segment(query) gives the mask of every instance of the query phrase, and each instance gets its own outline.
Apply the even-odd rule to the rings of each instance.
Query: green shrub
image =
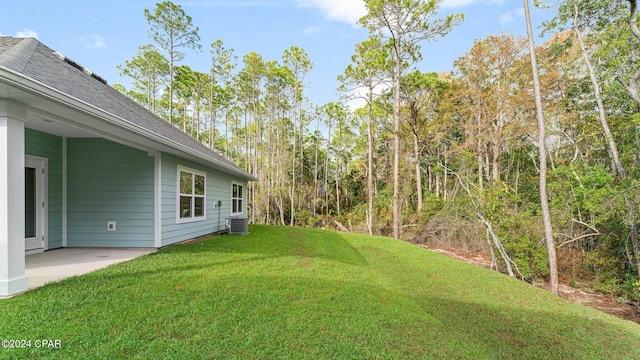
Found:
[[[587,252],[584,254],[582,267],[589,272],[592,277],[592,283],[595,288],[600,291],[611,292],[617,291],[613,285],[619,283],[623,277],[624,272],[623,267],[618,258],[612,255],[607,246],[603,244],[597,249]]]
[[[635,301],[638,307],[640,308],[640,280],[637,275],[626,274],[626,279],[620,286],[620,296],[622,300],[626,301],[630,300]]]
[[[441,198],[430,192],[423,200],[423,207],[419,215],[421,223],[425,223],[440,212],[443,208],[444,202]]]
[[[310,226],[310,218],[311,218],[308,211],[306,210],[301,210],[295,213],[295,221],[297,226],[308,227]]]
[[[542,232],[541,232],[539,219],[523,212],[522,214],[506,214],[499,218],[496,225],[497,229],[496,231],[502,242],[507,253],[517,266],[520,273],[526,280],[531,281],[549,274],[548,265],[548,254],[546,248],[541,245]]]
[[[524,234],[515,239],[503,240],[506,251],[517,266],[520,273],[526,280],[531,281],[535,279],[549,274],[548,265],[548,255],[545,247],[540,246],[538,241],[529,234]]]

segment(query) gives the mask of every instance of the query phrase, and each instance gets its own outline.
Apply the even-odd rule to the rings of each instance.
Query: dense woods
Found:
[[[329,228],[393,236],[416,242],[492,254],[493,268],[530,282],[549,280],[549,243],[544,241],[546,229],[557,252],[558,274],[563,283],[586,286],[630,299],[640,300],[637,223],[639,217],[640,105],[640,34],[636,22],[637,1],[566,0],[546,9],[556,16],[543,26],[549,40],[536,47],[533,57],[527,38],[501,32],[479,40],[444,73],[422,72],[415,67],[423,57],[419,47],[423,41],[446,41],[446,35],[464,16],[437,17],[439,1],[366,0],[368,14],[359,21],[371,36],[356,44],[353,56],[342,74],[326,74],[339,77],[341,98],[326,104],[313,104],[305,97],[306,76],[314,64],[302,47],[284,48],[281,59],[264,59],[257,53],[239,55],[214,38],[201,56],[210,56],[210,69],[191,69],[181,49],[201,47],[198,29],[181,7],[165,2],[145,12],[154,44],[140,46],[137,55],[120,66],[121,74],[132,78],[132,88],[117,87],[136,101],[255,175],[260,180],[250,184],[248,217],[256,223]],[[546,180],[550,226],[543,224],[541,180]],[[540,100],[537,112],[533,77],[538,79]],[[542,118],[544,127],[542,147],[537,122]],[[355,98],[362,107],[354,110]]]

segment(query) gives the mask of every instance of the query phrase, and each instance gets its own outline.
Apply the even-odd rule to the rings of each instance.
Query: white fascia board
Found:
[[[139,139],[131,135],[136,134],[152,141],[157,144],[161,144],[179,152],[179,154],[174,153],[168,149],[163,149],[156,146],[151,150],[167,151],[166,152],[181,156],[187,155],[195,159],[204,160],[203,165],[209,166],[213,164],[223,172],[232,175],[251,181],[257,181],[258,179],[247,173],[231,166],[205,154],[199,152],[187,146],[181,144],[171,139],[160,135],[112,114],[42,83],[26,77],[21,74],[1,66],[0,67],[0,80],[11,86],[19,88],[24,91],[44,98],[106,122],[121,129],[126,130],[121,134],[121,138],[139,145]],[[109,138],[109,132],[97,132],[96,134],[102,137]],[[91,128],[91,132],[96,132],[96,128]]]

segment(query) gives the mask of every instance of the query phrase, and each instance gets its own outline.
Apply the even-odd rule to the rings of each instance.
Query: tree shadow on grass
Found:
[[[361,253],[338,233],[327,231],[282,227],[259,226],[257,230],[247,235],[222,235],[198,242],[170,246],[130,262],[121,263],[116,273],[112,267],[99,270],[94,274],[103,277],[105,282],[115,278],[139,277],[160,274],[170,275],[195,270],[212,269],[233,264],[249,264],[281,257],[298,257],[302,259],[323,259],[349,265],[362,266],[369,265]],[[153,265],[148,266],[146,262],[155,258],[167,256],[172,254],[196,254],[197,258],[187,258],[178,256],[170,262],[154,261]],[[242,254],[251,256],[238,257],[220,256],[222,254]],[[79,280],[72,277],[62,281],[74,282]]]
[[[435,297],[430,300],[429,312],[443,323],[443,330],[449,339],[456,339],[458,349],[453,350],[465,349],[477,358],[506,359],[577,359],[581,358],[600,359],[635,359],[640,357],[640,338],[627,329],[614,323],[617,319],[607,322],[599,318],[599,314],[592,317],[588,314],[581,316],[576,312],[563,311],[559,312],[542,310],[497,303],[487,304],[466,301],[462,299],[448,299]],[[481,355],[476,357],[474,351]]]
[[[224,235],[216,236],[202,242],[169,247],[162,251],[181,253],[200,253],[204,252],[221,253],[266,254],[276,256],[297,256],[305,258],[319,258],[351,265],[364,266],[368,264],[360,252],[353,246],[339,233],[329,231],[273,226],[260,226],[246,235]]]

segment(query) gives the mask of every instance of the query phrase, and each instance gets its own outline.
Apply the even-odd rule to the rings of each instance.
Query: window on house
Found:
[[[232,214],[239,214],[243,212],[243,186],[238,184],[232,184]]]
[[[199,219],[205,217],[205,193],[206,177],[205,175],[188,170],[179,168],[179,177],[178,181],[179,191],[178,215],[180,220]]]

